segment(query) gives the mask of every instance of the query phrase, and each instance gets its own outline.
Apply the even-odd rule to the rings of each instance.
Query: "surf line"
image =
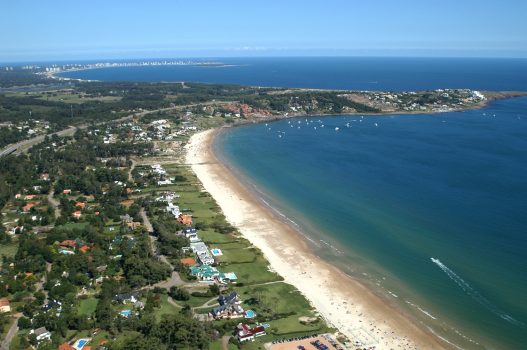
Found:
[[[478,292],[459,276],[439,260],[439,259],[431,257],[431,261],[439,267],[442,271],[446,273],[448,277],[458,285],[466,294],[470,296],[487,309],[504,320],[510,323],[523,328],[526,326],[524,323],[515,319],[501,310]]]

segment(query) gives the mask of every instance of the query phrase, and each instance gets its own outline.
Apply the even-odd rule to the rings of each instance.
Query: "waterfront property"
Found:
[[[249,341],[253,341],[256,337],[262,336],[266,334],[265,329],[264,327],[260,325],[254,326],[252,327],[248,325],[243,323],[239,323],[236,327],[235,331],[237,339],[241,342]]]

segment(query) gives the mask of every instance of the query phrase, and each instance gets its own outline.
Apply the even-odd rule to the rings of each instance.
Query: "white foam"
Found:
[[[497,306],[493,305],[489,300],[484,297],[459,276],[450,269],[437,258],[431,258],[431,261],[439,267],[442,271],[446,273],[448,277],[456,283],[466,294],[470,296],[477,301],[486,308],[504,320],[510,323],[520,327],[525,327],[524,323],[515,319],[509,315],[500,310]]]

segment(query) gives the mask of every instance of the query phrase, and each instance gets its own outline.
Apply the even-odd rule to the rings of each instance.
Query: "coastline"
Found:
[[[200,132],[193,135],[187,146],[186,163],[190,165],[204,187],[214,198],[223,211],[228,221],[239,229],[242,235],[261,250],[270,264],[271,268],[284,278],[285,282],[293,285],[304,295],[327,322],[352,340],[357,334],[372,333],[378,340],[377,349],[447,349],[451,347],[424,329],[394,306],[385,301],[357,281],[314,254],[304,237],[294,228],[279,218],[224,165],[218,159],[213,153],[212,146],[219,129]]]

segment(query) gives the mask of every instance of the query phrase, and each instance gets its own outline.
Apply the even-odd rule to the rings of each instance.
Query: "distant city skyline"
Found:
[[[181,1],[106,1],[96,0],[72,6],[67,0],[9,2],[3,5],[0,14],[0,62],[14,62],[189,57],[296,56],[418,56],[441,57],[516,57],[527,58],[527,21],[523,18],[527,10],[527,2],[518,0],[456,1],[379,0],[365,1],[336,0],[332,1],[268,1],[255,3],[236,0],[220,2],[216,1],[187,2]]]

